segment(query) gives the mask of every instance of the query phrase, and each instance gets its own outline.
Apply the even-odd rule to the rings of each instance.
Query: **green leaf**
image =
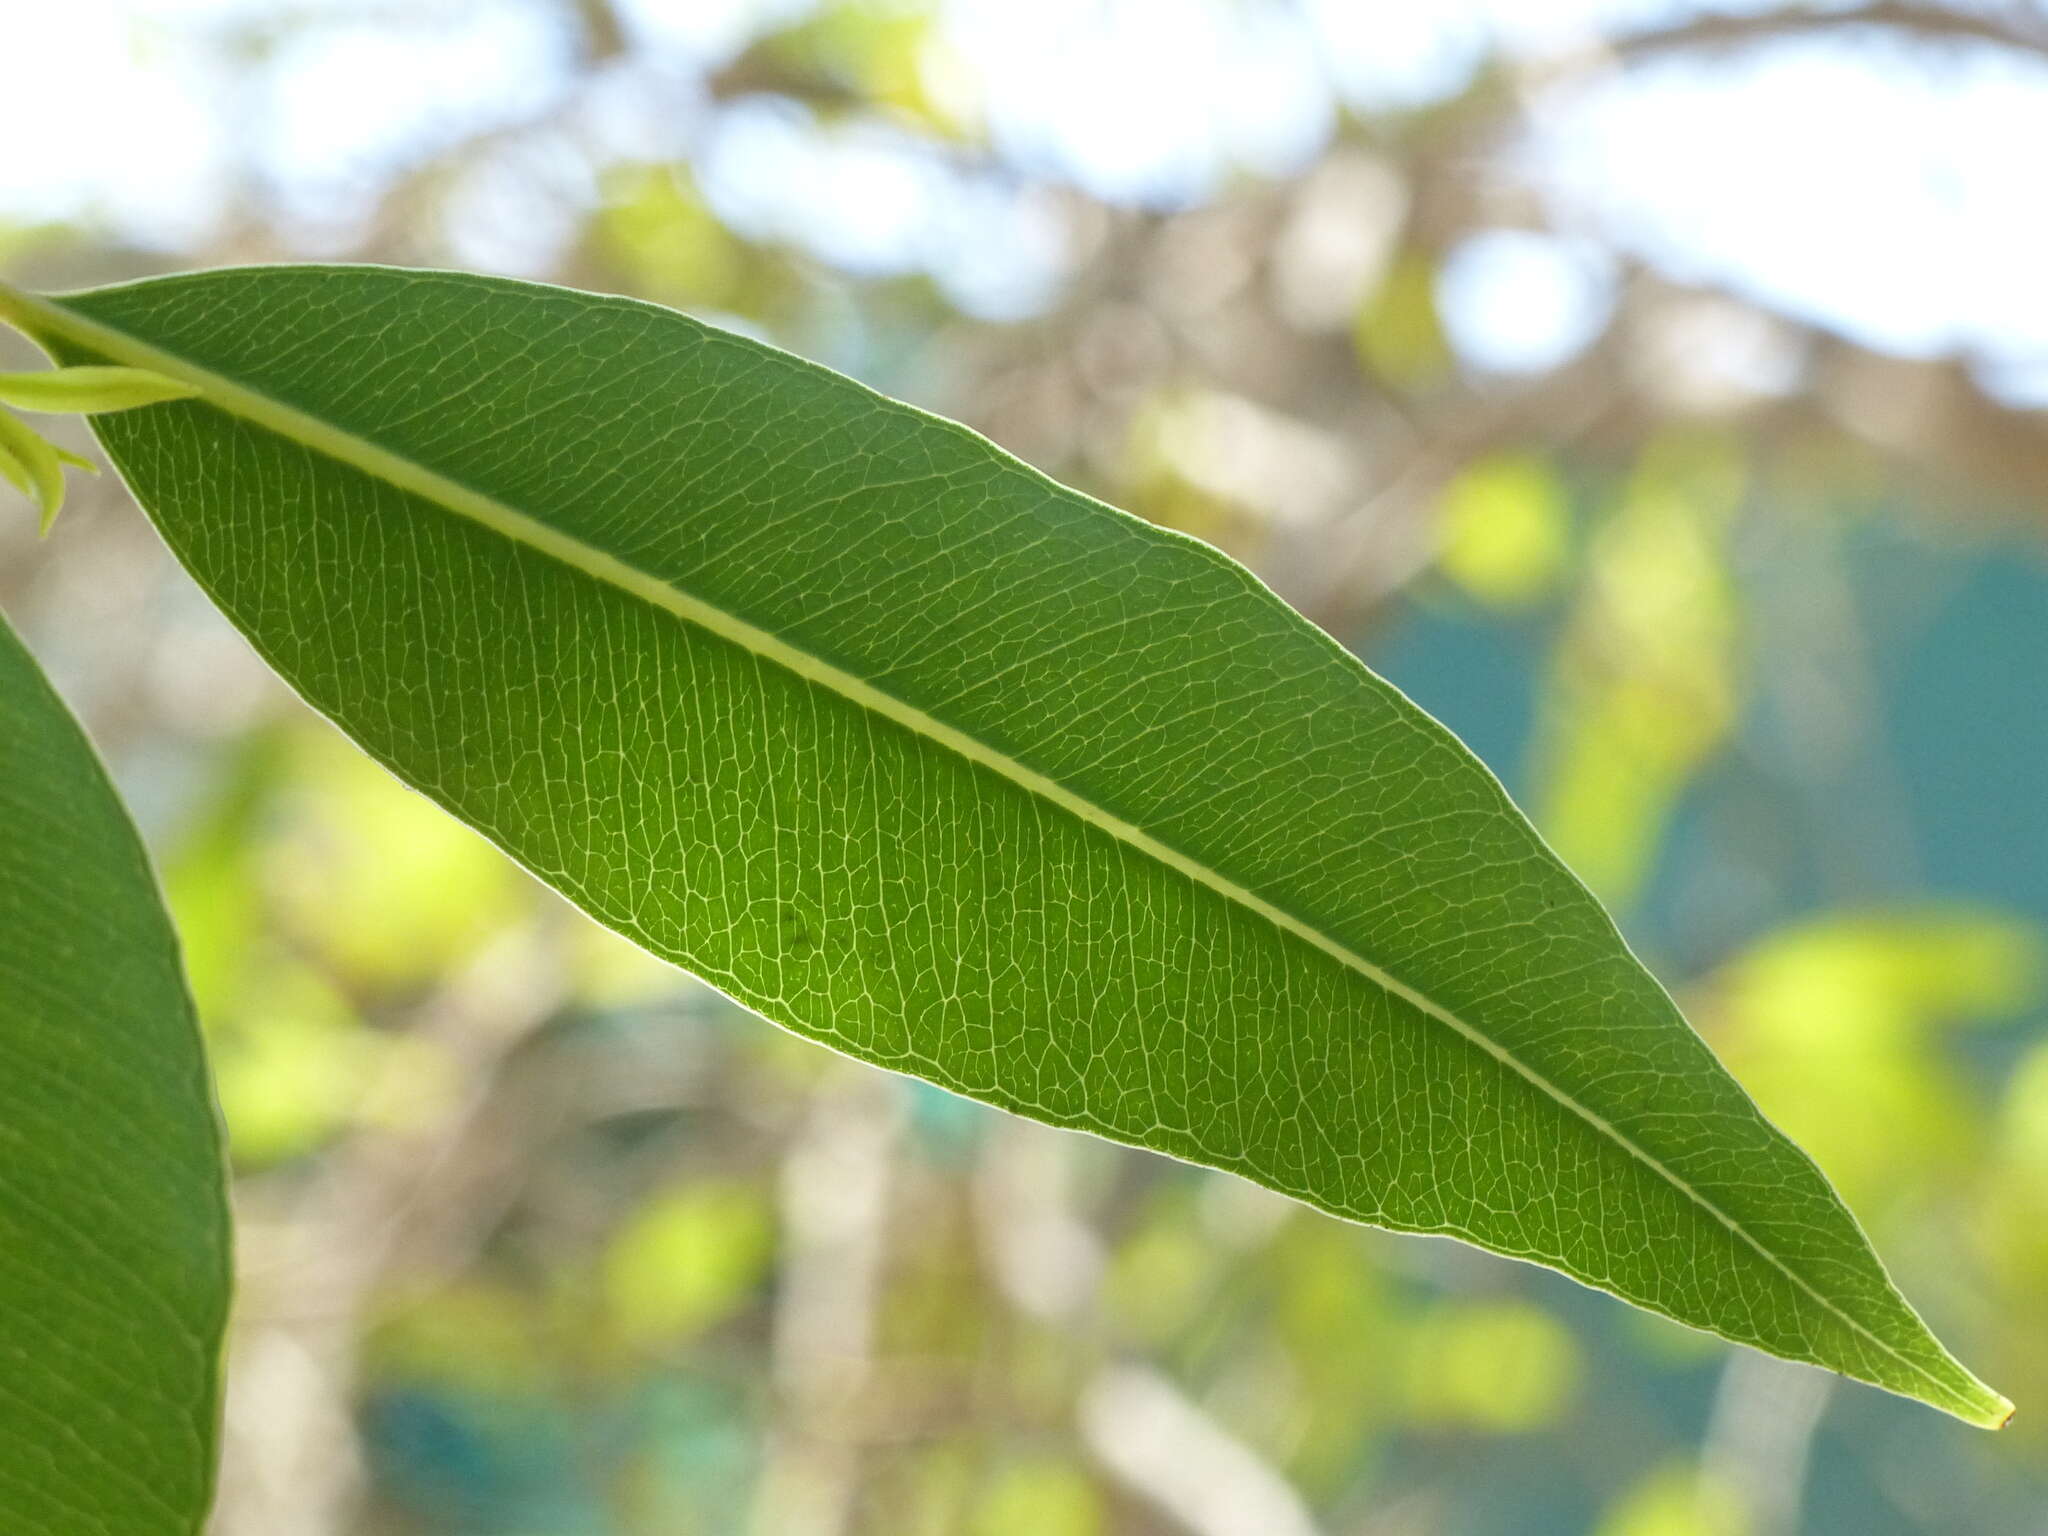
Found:
[[[0,403],[40,413],[101,413],[123,411],[165,401],[188,398],[198,392],[192,385],[145,369],[111,366],[81,366],[26,373],[0,373]]]
[[[40,532],[46,535],[61,510],[65,496],[63,462],[58,449],[3,408],[0,408],[0,472],[34,501],[40,510]]]
[[[36,487],[28,466],[8,447],[5,436],[0,434],[0,477],[13,484],[24,496],[33,499],[36,495]]]
[[[222,1332],[229,1291],[228,1226],[221,1141],[202,1049],[174,938],[141,845],[90,746],[10,628],[0,620],[0,1358],[0,1500],[6,1529],[41,1536],[168,1536],[199,1531],[212,1494]]]
[[[1947,1355],[1892,1286],[1852,1218],[1808,1159],[1767,1123],[1488,774],[1452,736],[1218,552],[1060,488],[971,434],[777,351],[639,303],[489,279],[373,268],[270,268],[199,274],[1,306],[77,361],[112,359],[191,381],[205,397],[94,423],[106,449],[188,568],[279,671],[368,750],[606,923],[805,1036],[1014,1111],[1229,1170],[1360,1222],[1449,1235],[1548,1266],[1690,1324],[1998,1424],[2009,1406]]]

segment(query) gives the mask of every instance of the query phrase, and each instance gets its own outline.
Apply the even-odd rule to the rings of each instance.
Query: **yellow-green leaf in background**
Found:
[[[1943,1025],[2020,1015],[2036,1001],[2043,964],[2040,940],[2024,923],[2002,914],[1959,907],[1840,914],[1774,931],[1724,967],[1710,991],[1716,1026],[1714,1038],[1765,1108],[1817,1155],[1868,1221],[1913,1198],[1944,1200],[1958,1174],[1977,1159],[1981,1120],[1965,1076],[1941,1049]]]
[[[1435,388],[1451,375],[1454,360],[1442,326],[1435,295],[1433,267],[1426,255],[1413,249],[1402,252],[1389,264],[1379,284],[1362,305],[1353,325],[1353,344],[1361,364],[1371,375],[1401,390],[1419,393]]]
[[[1554,468],[1537,456],[1515,453],[1492,455],[1464,468],[1446,488],[1439,507],[1442,570],[1480,601],[1506,609],[1526,607],[1547,595],[1561,574],[1569,548],[1570,510],[1568,495]]]
[[[1750,1536],[1752,1525],[1743,1501],[1727,1485],[1706,1470],[1688,1463],[1674,1463],[1654,1470],[1610,1509],[1597,1528],[1596,1536]]]
[[[1744,465],[1724,441],[1711,435],[1660,439],[1646,450],[1623,496],[1590,538],[1585,583],[1555,661],[1539,728],[1537,820],[1554,847],[1606,901],[1625,909],[1646,881],[1663,832],[1686,784],[1727,737],[1735,716],[1738,632],[1726,532],[1743,491]]]
[[[680,1343],[727,1317],[764,1278],[773,1246],[773,1212],[763,1194],[749,1186],[728,1181],[701,1181],[658,1196],[639,1211],[613,1241],[605,1257],[604,1282],[609,1314],[620,1341],[638,1348]]]
[[[1411,1413],[1418,1423],[1455,1426],[1496,1433],[1528,1432],[1545,1427],[1567,1407],[1580,1370],[1574,1339],[1554,1317],[1528,1302],[1505,1300],[1444,1305],[1418,1319],[1409,1338],[1408,1393]]]

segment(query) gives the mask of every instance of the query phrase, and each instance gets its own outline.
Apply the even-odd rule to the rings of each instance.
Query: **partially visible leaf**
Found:
[[[230,1284],[222,1144],[201,1045],[174,938],[140,842],[86,740],[5,622],[0,620],[0,1362],[0,1526],[30,1536],[182,1536],[199,1531],[210,1503],[219,1397],[219,1355]]]
[[[5,436],[0,436],[0,477],[12,484],[26,497],[35,499],[36,489],[28,467],[6,444]]]
[[[191,380],[205,397],[94,422],[95,431],[177,554],[276,668],[383,763],[470,822],[601,920],[812,1039],[1015,1111],[1234,1171],[1336,1213],[1394,1228],[1445,1233],[1554,1268],[1700,1328],[1904,1392],[1988,1426],[2010,1411],[1930,1336],[1816,1167],[1761,1116],[1490,776],[1452,736],[1219,553],[1056,486],[979,438],[792,357],[649,306],[505,281],[368,267],[205,272],[46,301],[0,290],[0,308],[54,338],[63,361],[118,360]]]
[[[4,408],[0,408],[0,455],[6,459],[0,470],[37,504],[40,511],[40,531],[46,535],[62,508],[65,495],[62,459],[54,446]]]
[[[145,369],[113,366],[82,366],[23,373],[0,373],[0,404],[42,413],[102,413],[128,410],[155,403],[192,397],[198,391],[191,385]]]

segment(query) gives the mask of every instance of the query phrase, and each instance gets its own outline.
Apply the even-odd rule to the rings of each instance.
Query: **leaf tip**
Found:
[[[2016,1413],[2015,1405],[2001,1394],[1981,1384],[1972,1382],[1975,1390],[1969,1393],[1964,1405],[1951,1405],[1948,1411],[1974,1427],[1995,1432],[2007,1428]]]

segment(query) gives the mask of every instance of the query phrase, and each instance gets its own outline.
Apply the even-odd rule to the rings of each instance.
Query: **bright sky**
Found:
[[[2041,146],[2048,141],[2048,68],[1985,50],[1919,55],[1879,37],[1643,68],[1554,100],[1529,151],[1576,226],[1651,256],[1678,275],[1729,283],[1895,350],[1981,352],[2015,385],[2048,398],[2048,205],[2040,195]],[[9,54],[18,61],[0,101],[0,223],[86,217],[129,239],[178,251],[208,238],[240,177],[256,178],[312,251],[337,243],[370,205],[384,170],[431,144],[544,113],[563,88],[564,41],[542,0],[328,0],[333,22],[294,29],[256,87],[234,85],[214,51],[224,27],[278,13],[278,0],[72,0],[9,8]],[[1171,206],[1196,200],[1228,174],[1286,174],[1325,144],[1342,105],[1417,104],[1457,85],[1495,36],[1551,51],[1587,34],[1596,16],[1652,21],[1671,11],[1665,0],[1306,0],[1266,6],[1211,0],[946,0],[947,38],[977,83],[992,134],[1013,161],[1112,198]],[[879,127],[824,133],[797,112],[766,104],[712,120],[690,94],[697,65],[729,55],[765,20],[802,0],[631,0],[620,8],[671,68],[608,81],[580,104],[587,138],[621,155],[696,154],[708,194],[742,228],[799,240],[857,271],[931,270],[967,306],[991,314],[1027,312],[1057,280],[1058,230],[1034,192],[964,176],[908,137]],[[1454,339],[1473,360],[1501,368],[1540,368],[1567,355],[1599,324],[1609,275],[1586,247],[1492,235],[1457,254],[1440,285]],[[586,162],[485,164],[459,192],[462,259],[511,271],[542,267],[595,187]]]

